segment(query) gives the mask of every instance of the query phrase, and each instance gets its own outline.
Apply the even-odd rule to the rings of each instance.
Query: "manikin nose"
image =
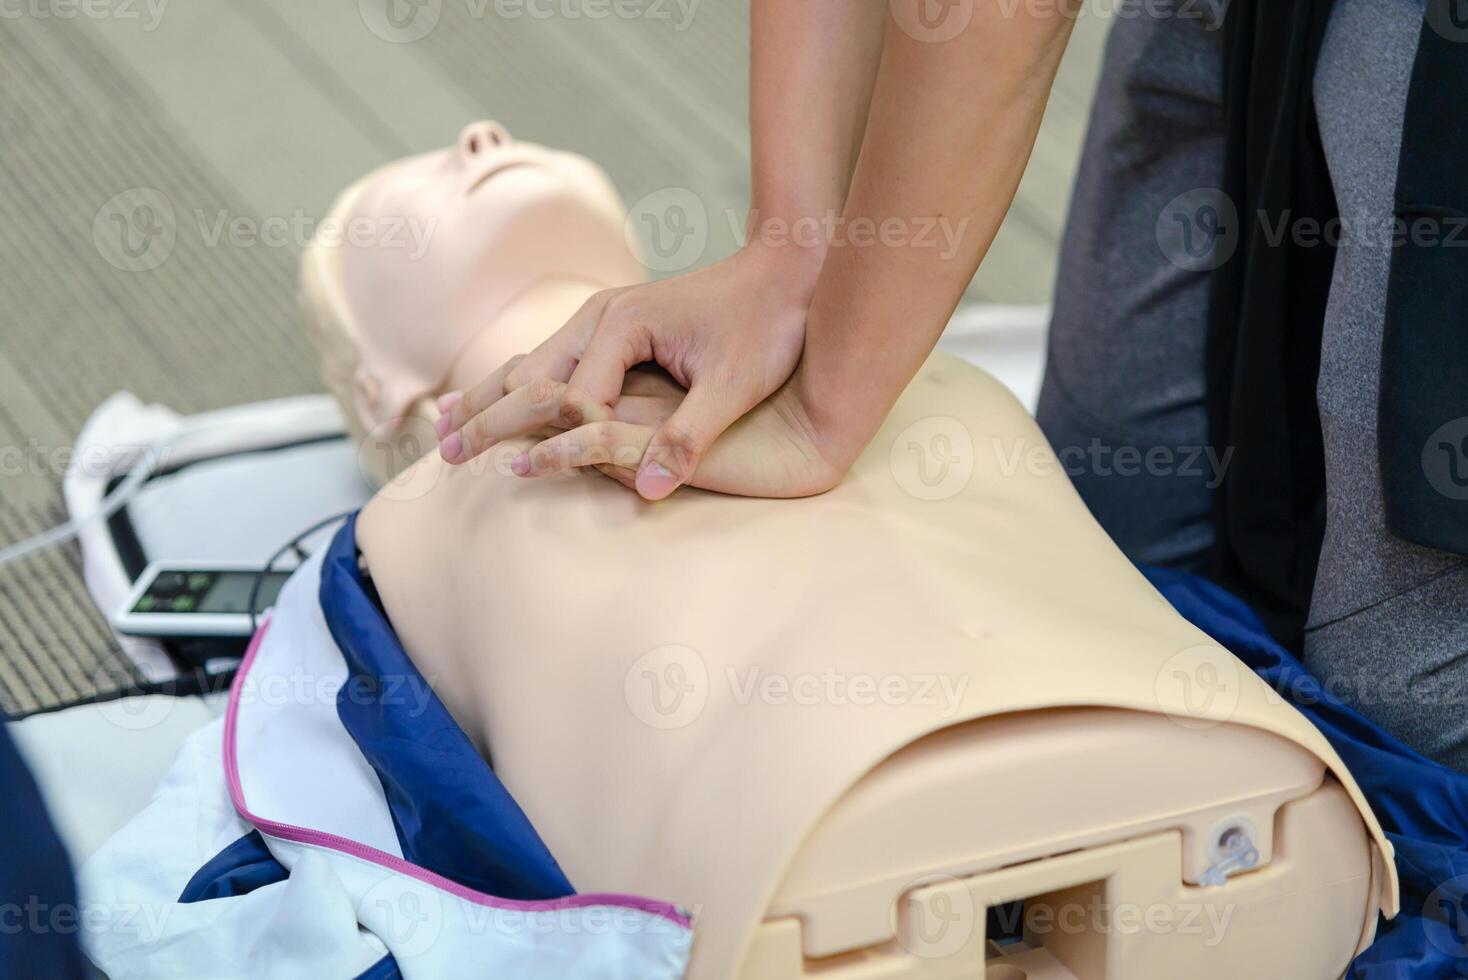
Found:
[[[510,135],[499,123],[491,121],[480,121],[469,124],[460,134],[457,145],[459,155],[467,161],[471,161],[510,142]]]

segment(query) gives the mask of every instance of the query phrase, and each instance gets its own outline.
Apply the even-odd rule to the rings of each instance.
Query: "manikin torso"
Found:
[[[883,428],[836,490],[797,501],[736,498],[685,490],[655,505],[594,472],[531,481],[510,475],[506,461],[527,442],[506,445],[467,465],[449,468],[432,453],[387,485],[359,517],[358,540],[388,615],[410,655],[526,812],[579,891],[635,892],[683,904],[697,912],[692,978],[730,976],[789,859],[826,809],[880,761],[924,735],[977,717],[1061,705],[1097,704],[1257,725],[1292,738],[1338,766],[1323,738],[1254,677],[1174,613],[1095,525],[1024,408],[989,375],[951,358],[935,354],[902,396]],[[558,266],[557,274],[519,287],[476,332],[459,318],[415,320],[414,329],[451,331],[453,343],[403,377],[444,379],[399,395],[418,398],[475,381],[558,326],[597,285]],[[453,279],[495,279],[496,268],[430,252],[422,261],[377,254],[370,287],[343,281],[364,363],[390,373],[409,309],[377,302],[383,295],[410,296]],[[1228,696],[1197,705],[1170,679],[1201,664],[1224,674]],[[416,170],[374,176],[359,200],[410,202]],[[601,204],[578,205],[574,194],[561,205],[608,224]],[[622,252],[587,259],[601,270],[627,262]],[[455,286],[461,296],[495,291],[493,281]],[[626,249],[601,233],[599,248]]]
[[[692,978],[728,977],[796,848],[830,804],[884,758],[923,735],[978,717],[1051,706],[1097,704],[1256,724],[1295,738],[1330,761],[1335,757],[1320,735],[1255,677],[1173,612],[1095,525],[1025,410],[994,380],[967,364],[937,354],[919,374],[846,479],[827,495],[799,500],[760,500],[686,491],[653,505],[597,474],[528,481],[509,474],[502,453],[480,467],[449,467],[430,456],[365,508],[358,538],[387,610],[406,648],[465,729],[471,733],[579,889],[630,891],[681,903],[697,911]],[[1193,703],[1193,690],[1172,678],[1206,671],[1223,678],[1226,696]]]

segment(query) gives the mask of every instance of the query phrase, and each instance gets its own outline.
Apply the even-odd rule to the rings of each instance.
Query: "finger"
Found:
[[[691,479],[709,446],[735,421],[750,408],[732,397],[730,392],[705,385],[695,385],[671,416],[657,429],[640,464],[637,479],[637,491],[647,500],[661,500]]]
[[[526,355],[516,355],[477,384],[463,392],[451,392],[439,397],[438,404],[441,414],[435,425],[438,437],[441,441],[452,432],[459,430],[471,418],[486,410],[506,394],[506,378],[524,359]]]
[[[540,477],[580,467],[608,465],[630,469],[637,466],[653,434],[653,428],[615,421],[599,421],[562,433],[538,444],[512,461],[510,470],[521,477]]]
[[[609,464],[597,464],[593,467],[599,472],[635,492],[636,488],[635,482],[636,470]]]
[[[569,379],[571,384],[607,406],[613,404],[623,389],[623,383],[631,367],[651,359],[652,351],[644,330],[632,321],[605,314],[587,343],[584,352]]]
[[[576,367],[603,317],[608,304],[622,290],[605,290],[594,294],[553,334],[534,349],[506,379],[506,390],[514,390],[540,377],[550,377],[558,381],[569,381]]]
[[[468,420],[460,430],[450,432],[440,445],[441,454],[448,463],[462,463],[486,451],[502,440],[552,427],[573,427],[611,417],[610,411],[590,400],[565,384],[541,378],[509,393],[482,412]]]

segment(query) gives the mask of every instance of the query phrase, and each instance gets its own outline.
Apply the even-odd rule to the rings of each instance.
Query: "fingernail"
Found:
[[[461,433],[456,431],[450,434],[441,444],[441,454],[444,460],[451,463],[456,462],[463,450],[462,437]]]
[[[452,392],[440,397],[437,404],[441,414],[434,424],[437,436],[441,440],[447,435],[451,422],[451,412],[454,406],[463,397],[461,392]]]
[[[528,454],[522,453],[514,458],[511,463],[511,469],[514,474],[521,477],[528,476],[530,471],[530,463]]]
[[[647,464],[638,474],[636,481],[638,493],[648,499],[661,499],[672,493],[679,485],[679,480],[665,467],[654,461]]]

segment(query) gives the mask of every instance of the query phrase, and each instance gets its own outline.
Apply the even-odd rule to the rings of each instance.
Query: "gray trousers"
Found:
[[[1204,399],[1204,365],[1210,257],[1193,249],[1194,237],[1210,234],[1226,243],[1227,222],[1259,220],[1217,207],[1223,162],[1222,32],[1212,19],[1157,15],[1158,6],[1126,4],[1116,14],[1064,239],[1039,420],[1095,517],[1133,560],[1181,568],[1197,568],[1212,543],[1212,498],[1227,458],[1210,449]],[[1337,0],[1314,81],[1314,97],[1343,228],[1325,322],[1318,397],[1326,449],[1327,526],[1305,640],[1305,664],[1335,692],[1419,752],[1468,772],[1468,561],[1398,540],[1386,532],[1376,453],[1378,377],[1391,248],[1389,235],[1403,114],[1423,13],[1423,0]]]

